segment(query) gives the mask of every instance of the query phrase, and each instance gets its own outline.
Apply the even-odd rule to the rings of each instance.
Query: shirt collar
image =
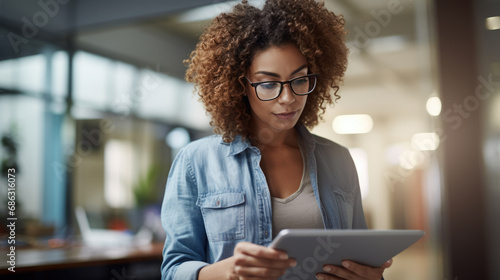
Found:
[[[315,141],[313,136],[306,127],[302,124],[297,124],[296,127],[297,130],[302,139],[305,146],[308,151],[314,151],[315,147]]]
[[[240,135],[239,135],[235,137],[235,138],[232,142],[228,143],[221,141],[222,144],[229,146],[227,156],[233,156],[238,154],[246,150],[246,149],[251,147],[251,145],[247,139],[242,139],[244,138]]]

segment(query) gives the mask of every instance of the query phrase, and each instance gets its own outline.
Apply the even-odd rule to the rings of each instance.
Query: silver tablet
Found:
[[[297,261],[297,266],[287,270],[286,274],[280,279],[298,279],[316,279],[315,274],[323,271],[323,265],[327,264],[340,265],[343,260],[350,260],[362,264],[374,267],[379,267],[386,261],[395,256],[413,244],[423,236],[424,232],[420,230],[334,230],[312,229],[287,229],[281,231],[269,246],[286,252],[289,256]]]

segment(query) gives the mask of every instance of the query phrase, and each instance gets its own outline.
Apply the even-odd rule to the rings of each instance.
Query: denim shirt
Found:
[[[197,279],[198,272],[202,267],[232,256],[237,243],[243,241],[266,246],[272,242],[272,217],[271,198],[265,176],[260,166],[261,155],[259,149],[240,137],[229,143],[224,143],[220,135],[213,135],[190,143],[179,152],[172,165],[167,181],[161,215],[162,223],[166,236],[163,252],[162,279]],[[296,128],[305,145],[312,187],[321,212],[325,229],[365,229],[366,225],[361,200],[357,173],[352,159],[347,149],[333,142],[310,133],[304,126],[298,125]]]

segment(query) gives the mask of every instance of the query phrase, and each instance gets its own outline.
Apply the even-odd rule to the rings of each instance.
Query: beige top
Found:
[[[300,186],[296,192],[285,198],[280,198],[272,197],[272,227],[273,239],[282,229],[301,228],[319,228],[323,230],[324,226],[321,213],[312,188],[306,156],[303,147],[302,141],[299,140],[299,146],[303,160],[303,173]]]

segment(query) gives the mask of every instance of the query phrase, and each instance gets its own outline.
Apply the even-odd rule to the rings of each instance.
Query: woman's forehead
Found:
[[[273,46],[260,51],[255,54],[248,70],[253,74],[259,72],[282,73],[292,74],[292,73],[301,71],[303,69],[307,69],[307,61],[305,57],[295,45],[291,44],[289,44],[282,46]]]

